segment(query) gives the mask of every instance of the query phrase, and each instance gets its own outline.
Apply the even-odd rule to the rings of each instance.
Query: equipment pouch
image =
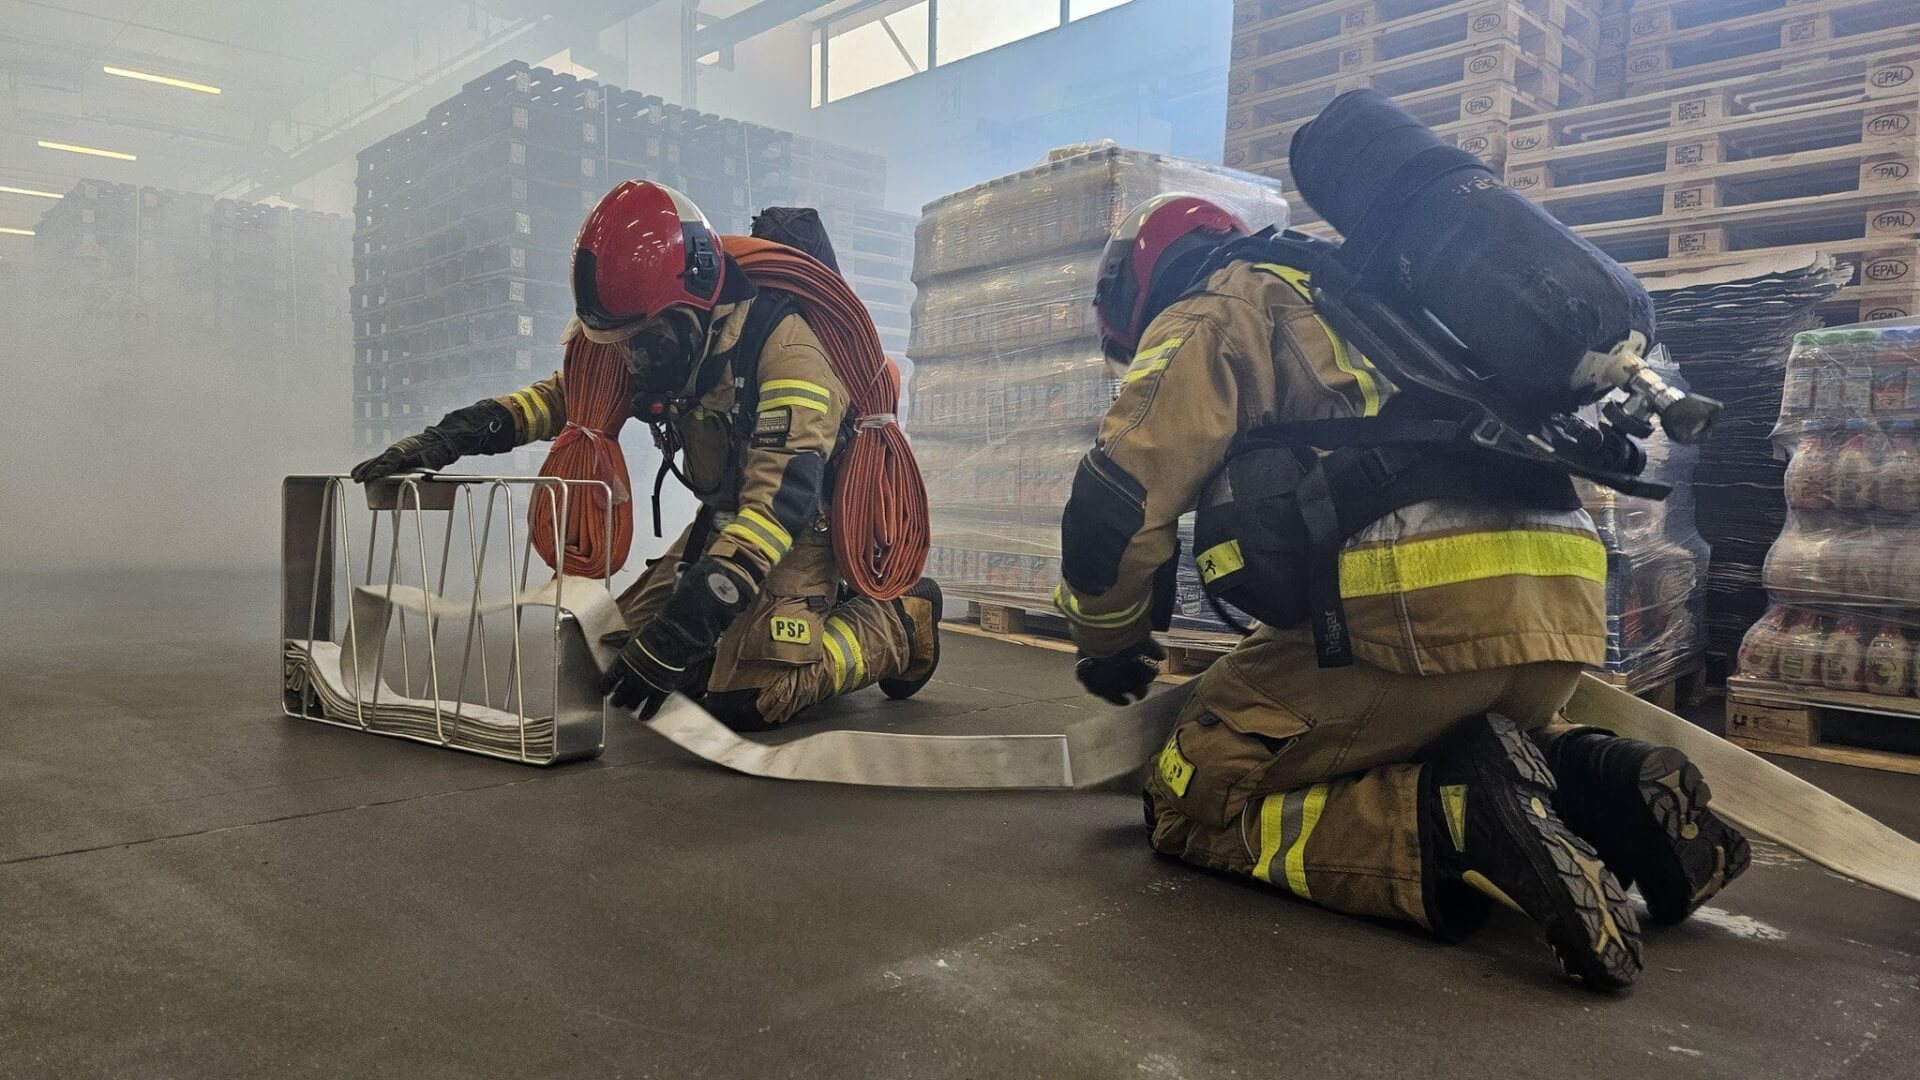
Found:
[[[1206,593],[1272,627],[1300,625],[1308,616],[1307,578],[1311,567],[1309,539],[1296,496],[1307,470],[1294,450],[1277,447],[1255,447],[1231,457],[1198,510],[1195,520],[1194,559]]]

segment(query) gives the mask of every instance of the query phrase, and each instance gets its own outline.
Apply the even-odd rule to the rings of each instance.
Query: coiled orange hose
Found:
[[[566,342],[562,370],[562,386],[567,423],[552,444],[540,471],[540,476],[606,482],[613,491],[612,534],[608,535],[608,509],[604,496],[584,497],[577,489],[567,501],[564,528],[564,574],[597,577],[622,567],[630,553],[634,529],[628,471],[618,436],[630,413],[626,359],[619,346],[596,344],[577,332]],[[535,550],[550,567],[556,566],[553,518],[561,498],[558,490],[536,492],[530,511],[529,525]]]
[[[839,274],[794,248],[754,237],[726,236],[721,244],[756,284],[789,292],[799,300],[805,320],[822,342],[835,374],[848,389],[856,429],[839,462],[830,520],[839,571],[855,591],[882,602],[899,597],[920,578],[931,546],[928,506],[923,478],[906,436],[895,418],[900,393],[898,368],[884,352],[868,311]]]

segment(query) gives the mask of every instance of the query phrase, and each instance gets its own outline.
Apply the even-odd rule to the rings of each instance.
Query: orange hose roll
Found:
[[[868,311],[841,276],[808,255],[776,242],[751,237],[725,236],[721,244],[757,285],[787,291],[799,300],[805,320],[820,339],[833,370],[849,392],[855,431],[838,462],[831,521],[836,558],[842,576],[855,591],[882,602],[899,597],[921,577],[930,547],[929,511],[924,482],[909,442],[895,415],[900,395],[898,368],[884,352]]]
[[[628,470],[618,436],[630,414],[626,359],[619,346],[596,344],[577,332],[566,342],[562,370],[562,389],[567,423],[551,445],[539,475],[572,480],[601,480],[612,490],[611,536],[606,495],[597,491],[589,498],[576,488],[566,500],[566,519],[563,524],[565,574],[598,578],[622,567],[630,553],[634,529]],[[529,525],[535,550],[549,567],[558,567],[554,550],[554,518],[562,498],[558,488],[536,491],[530,511]]]

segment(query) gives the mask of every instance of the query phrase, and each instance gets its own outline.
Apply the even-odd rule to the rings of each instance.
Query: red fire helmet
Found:
[[[650,181],[624,181],[603,197],[586,218],[578,237],[572,270],[577,315],[590,331],[612,333],[657,316],[673,305],[684,305],[704,312],[714,309],[726,270],[719,239],[698,207],[679,191]]]
[[[1152,198],[1135,207],[1115,230],[1104,251],[1096,287],[1095,304],[1103,349],[1109,357],[1123,363],[1130,359],[1145,328],[1145,316],[1154,274],[1162,259],[1178,241],[1197,233],[1226,238],[1249,235],[1250,229],[1229,210],[1196,195],[1169,192]]]

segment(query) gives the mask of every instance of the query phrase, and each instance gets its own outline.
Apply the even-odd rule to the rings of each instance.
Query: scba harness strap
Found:
[[[1204,590],[1222,619],[1239,628],[1227,605],[1270,625],[1285,627],[1309,623],[1321,667],[1349,666],[1354,658],[1341,587],[1342,555],[1346,541],[1377,520],[1414,504],[1431,500],[1459,500],[1553,511],[1578,510],[1581,503],[1566,471],[1486,450],[1470,440],[1475,420],[1418,392],[1401,394],[1380,405],[1369,395],[1367,416],[1273,424],[1254,429],[1237,439],[1196,518],[1195,547]],[[1193,291],[1230,262],[1246,260],[1304,292],[1305,280],[1333,249],[1322,242],[1267,233],[1227,244],[1197,271]],[[1368,364],[1341,341],[1341,329],[1322,320],[1344,369]]]
[[[1353,660],[1341,586],[1344,543],[1376,520],[1424,500],[1453,500],[1561,511],[1579,510],[1581,504],[1569,477],[1552,469],[1484,451],[1461,442],[1458,422],[1385,416],[1280,424],[1256,429],[1238,439],[1195,520],[1195,545],[1203,588],[1216,605],[1229,605],[1268,624],[1283,627],[1309,623],[1322,667],[1348,666]]]

